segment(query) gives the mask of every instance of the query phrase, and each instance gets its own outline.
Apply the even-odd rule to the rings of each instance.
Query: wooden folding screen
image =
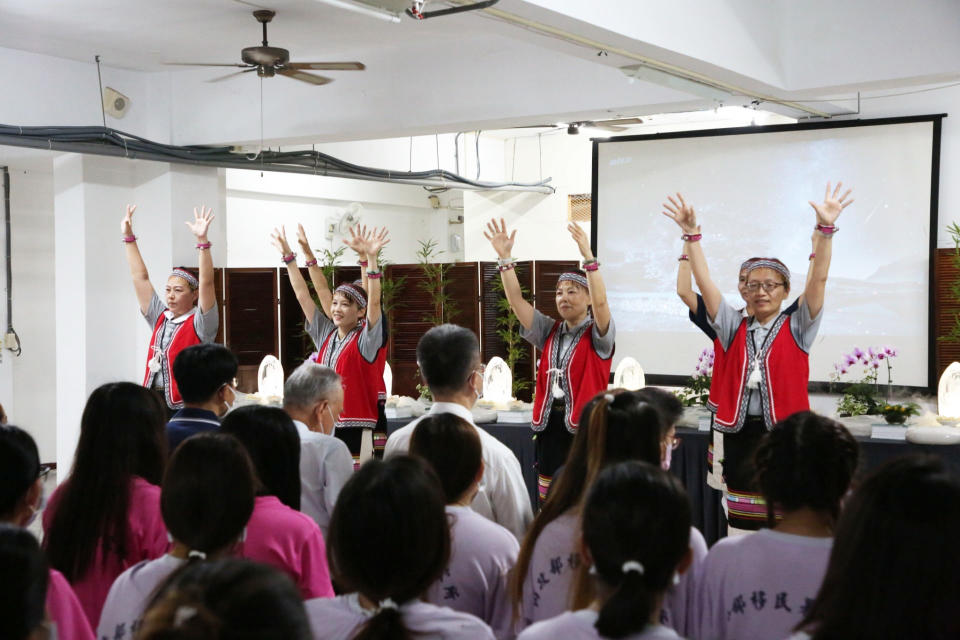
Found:
[[[937,249],[934,260],[935,278],[935,289],[933,307],[935,315],[934,322],[936,337],[949,335],[957,315],[960,311],[960,302],[952,298],[950,290],[952,285],[960,279],[960,272],[953,264],[954,249]],[[946,368],[952,361],[960,361],[960,342],[948,342],[938,339],[935,347],[936,369],[937,380],[932,381],[935,385]]]
[[[480,262],[481,295],[480,293],[482,357],[485,363],[496,356],[506,359],[506,345],[497,333],[498,329],[497,319],[502,316],[498,308],[498,302],[504,295],[494,287],[501,280],[496,262]],[[516,363],[514,374],[519,379],[534,381],[533,348],[524,342],[526,355]],[[515,270],[521,286],[527,290],[527,299],[532,300],[533,261],[517,262]],[[528,401],[532,398],[532,387],[518,394],[518,398]]]
[[[256,391],[258,366],[264,356],[278,353],[277,286],[276,270],[271,268],[238,268],[226,270],[224,288],[225,327],[224,338],[226,344],[238,358],[240,366],[238,377],[240,390],[247,392]]]

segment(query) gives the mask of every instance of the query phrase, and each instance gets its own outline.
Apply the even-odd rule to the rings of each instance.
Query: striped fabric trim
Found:
[[[548,493],[552,480],[552,476],[546,476],[538,473],[537,477],[538,489],[538,496],[541,503],[546,501]]]
[[[729,517],[732,520],[736,519],[765,522],[767,515],[767,511],[766,503],[762,496],[756,493],[740,492],[736,492],[728,488],[727,501]]]
[[[385,447],[386,442],[388,437],[387,433],[382,431],[374,431],[373,435],[373,439],[374,451],[382,453]]]

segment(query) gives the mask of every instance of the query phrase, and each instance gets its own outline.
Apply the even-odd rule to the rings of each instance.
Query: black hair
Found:
[[[160,587],[146,610],[137,640],[242,640],[311,640],[312,632],[300,593],[288,576],[273,567],[237,558],[225,558],[215,561],[189,564],[181,571],[171,575]]]
[[[300,439],[293,421],[281,408],[253,405],[247,405],[229,412],[222,422],[221,432],[233,435],[244,445],[252,461],[260,485],[258,495],[274,495],[284,504],[295,510],[300,510],[301,483],[299,471]]]
[[[200,403],[208,401],[225,384],[230,384],[237,374],[238,368],[238,360],[230,350],[220,344],[207,343],[190,346],[184,349],[178,354],[173,363],[173,375],[183,400],[188,403]]]
[[[459,391],[465,386],[479,360],[479,344],[476,336],[471,330],[452,324],[444,324],[433,328],[423,334],[418,343],[416,352],[417,360],[422,376],[433,394],[447,394]]]
[[[0,524],[0,565],[2,577],[0,581],[0,637],[11,640],[24,640],[43,622],[45,614],[45,603],[49,578],[49,570],[38,542],[34,536],[26,530],[9,524]]]
[[[348,591],[361,593],[375,604],[390,598],[398,605],[420,598],[432,584],[440,578],[449,561],[450,541],[444,496],[435,473],[425,461],[413,456],[399,455],[385,461],[371,460],[361,467],[344,486],[337,500],[329,526],[328,563],[335,581]],[[382,608],[354,635],[354,640],[408,637],[400,611],[392,608]]]
[[[448,504],[456,502],[473,483],[482,465],[482,445],[475,427],[465,420],[452,413],[438,413],[425,416],[415,427],[409,443],[409,452],[426,460],[432,467],[438,476]]]
[[[809,411],[802,411],[794,414],[777,424],[763,436],[754,454],[755,475],[754,482],[767,504],[767,519],[770,527],[775,525],[775,510],[791,511],[806,507],[828,515],[834,524],[839,516],[841,500],[848,490],[857,468],[859,457],[859,445],[846,428],[836,421]]]
[[[256,481],[251,461],[243,445],[234,437],[221,433],[203,432],[186,439],[176,450],[170,459],[163,481],[160,507],[166,528],[173,538],[187,546],[189,550],[209,554],[223,549],[239,538],[254,509]]]
[[[21,500],[36,481],[40,473],[40,463],[38,451],[35,441],[27,432],[13,425],[0,425],[0,519],[9,520]]]
[[[948,471],[940,457],[913,455],[891,460],[868,476],[846,504],[839,521],[824,580],[816,598],[797,628],[808,632],[816,640],[890,640],[906,638],[943,639],[960,637],[960,618],[955,610],[960,597],[960,551],[955,543],[960,535],[960,482],[955,473]]]
[[[661,413],[668,429],[675,426],[682,416],[684,409],[683,404],[675,394],[660,388],[654,387],[645,387],[636,391],[637,397],[654,405]]]
[[[588,494],[582,516],[583,539],[592,557],[597,576],[612,592],[602,604],[595,626],[603,638],[621,638],[640,632],[650,621],[659,597],[671,586],[674,573],[688,551],[691,522],[691,509],[687,495],[678,479],[658,466],[642,462],[628,461],[608,467],[599,474]],[[624,566],[627,562],[638,563],[627,571]]]
[[[166,407],[159,395],[140,385],[129,382],[106,383],[92,392],[83,411],[79,438],[70,475],[61,486],[57,504],[44,540],[49,563],[72,582],[81,578],[93,563],[99,544],[107,554],[125,557],[127,549],[127,514],[129,505],[131,480],[136,476],[154,485],[160,484],[167,455],[165,431]]]

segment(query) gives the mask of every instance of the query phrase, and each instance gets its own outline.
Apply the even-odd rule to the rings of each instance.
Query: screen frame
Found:
[[[932,123],[930,194],[930,229],[928,247],[928,305],[927,309],[928,345],[927,387],[903,387],[907,389],[934,392],[937,387],[937,375],[935,322],[936,312],[934,308],[935,292],[935,258],[937,246],[938,229],[940,158],[942,120],[947,113],[866,119],[810,121],[800,123],[712,129],[705,129],[599,138],[592,138],[591,201],[591,244],[594,255],[599,258],[597,243],[599,223],[599,146],[604,143],[635,142],[672,139],[770,133],[928,122]],[[649,374],[648,380],[657,384],[682,385],[686,383],[686,376]],[[826,383],[811,383],[824,387]]]

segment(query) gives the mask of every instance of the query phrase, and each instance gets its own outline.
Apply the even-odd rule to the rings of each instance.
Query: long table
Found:
[[[676,431],[681,440],[680,446],[673,452],[671,470],[684,484],[690,497],[693,523],[703,534],[709,546],[727,534],[727,526],[721,504],[722,494],[706,484],[706,456],[711,437],[710,432],[678,427]],[[857,437],[861,450],[861,473],[871,470],[889,460],[903,455],[919,453],[940,456],[948,466],[960,474],[960,446],[942,445],[921,445],[901,441],[872,439],[864,437]],[[537,487],[533,433],[530,424],[507,424],[490,423],[478,425],[511,449],[519,460],[532,505],[536,510],[537,500]],[[392,432],[408,423],[410,419],[388,420],[388,433]]]

